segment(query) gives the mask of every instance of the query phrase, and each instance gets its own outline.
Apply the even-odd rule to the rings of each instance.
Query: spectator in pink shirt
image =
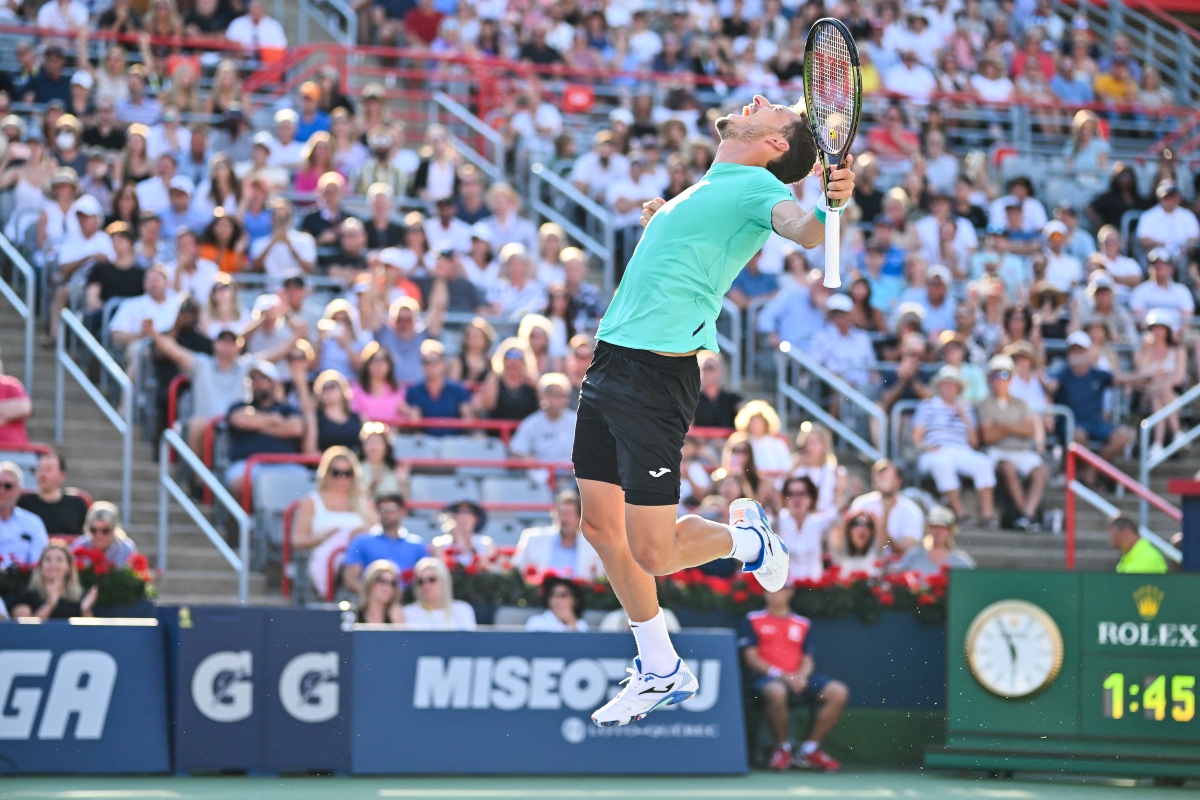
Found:
[[[27,419],[33,414],[31,401],[21,381],[4,373],[3,362],[0,360],[0,448],[29,445],[29,441],[25,425]]]
[[[396,380],[394,363],[391,353],[377,342],[369,342],[363,350],[361,356],[362,364],[357,382],[353,384],[351,407],[363,420],[389,422],[402,418],[406,395],[405,388]]]

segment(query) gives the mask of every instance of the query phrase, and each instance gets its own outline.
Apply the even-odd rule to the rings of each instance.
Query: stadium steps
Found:
[[[73,380],[66,378],[64,442],[57,446],[69,463],[68,484],[86,490],[96,500],[121,501],[120,436]],[[170,505],[170,569],[157,581],[161,603],[219,604],[237,601],[237,576],[187,514],[173,500]],[[158,469],[151,446],[142,439],[140,428],[134,437],[129,535],[152,564],[156,564],[158,531]],[[34,414],[27,424],[30,440],[54,445],[54,353],[50,348],[36,347],[33,389]],[[20,318],[6,304],[0,305],[0,352],[11,375],[23,375],[23,329]],[[277,592],[268,593],[263,575],[250,575],[250,602],[254,604],[277,604],[283,602]]]

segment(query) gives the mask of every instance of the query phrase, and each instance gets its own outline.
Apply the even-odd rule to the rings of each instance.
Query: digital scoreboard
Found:
[[[1200,721],[1195,714],[1200,673],[1200,577],[1192,575],[1134,575],[958,570],[951,572],[948,616],[947,743],[926,753],[926,765],[936,767],[1081,772],[1179,778],[1200,777]]]

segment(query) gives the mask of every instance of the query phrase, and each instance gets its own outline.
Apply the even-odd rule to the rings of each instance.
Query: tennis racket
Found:
[[[858,49],[847,26],[834,18],[822,18],[815,22],[807,37],[804,60],[804,88],[807,111],[817,145],[822,169],[823,200],[827,205],[825,231],[825,268],[824,287],[835,288],[841,287],[840,266],[840,225],[841,201],[829,200],[826,194],[831,167],[842,168],[858,129],[861,114],[862,82]]]

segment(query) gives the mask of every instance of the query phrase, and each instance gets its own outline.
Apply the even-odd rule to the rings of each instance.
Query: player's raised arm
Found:
[[[784,237],[808,249],[813,249],[824,242],[824,223],[816,210],[805,211],[796,203],[782,202],[774,206],[772,213],[772,225],[775,231]],[[849,200],[853,193],[855,176],[852,170],[853,156],[847,156],[847,166],[831,172],[827,193],[829,198],[843,202]]]

